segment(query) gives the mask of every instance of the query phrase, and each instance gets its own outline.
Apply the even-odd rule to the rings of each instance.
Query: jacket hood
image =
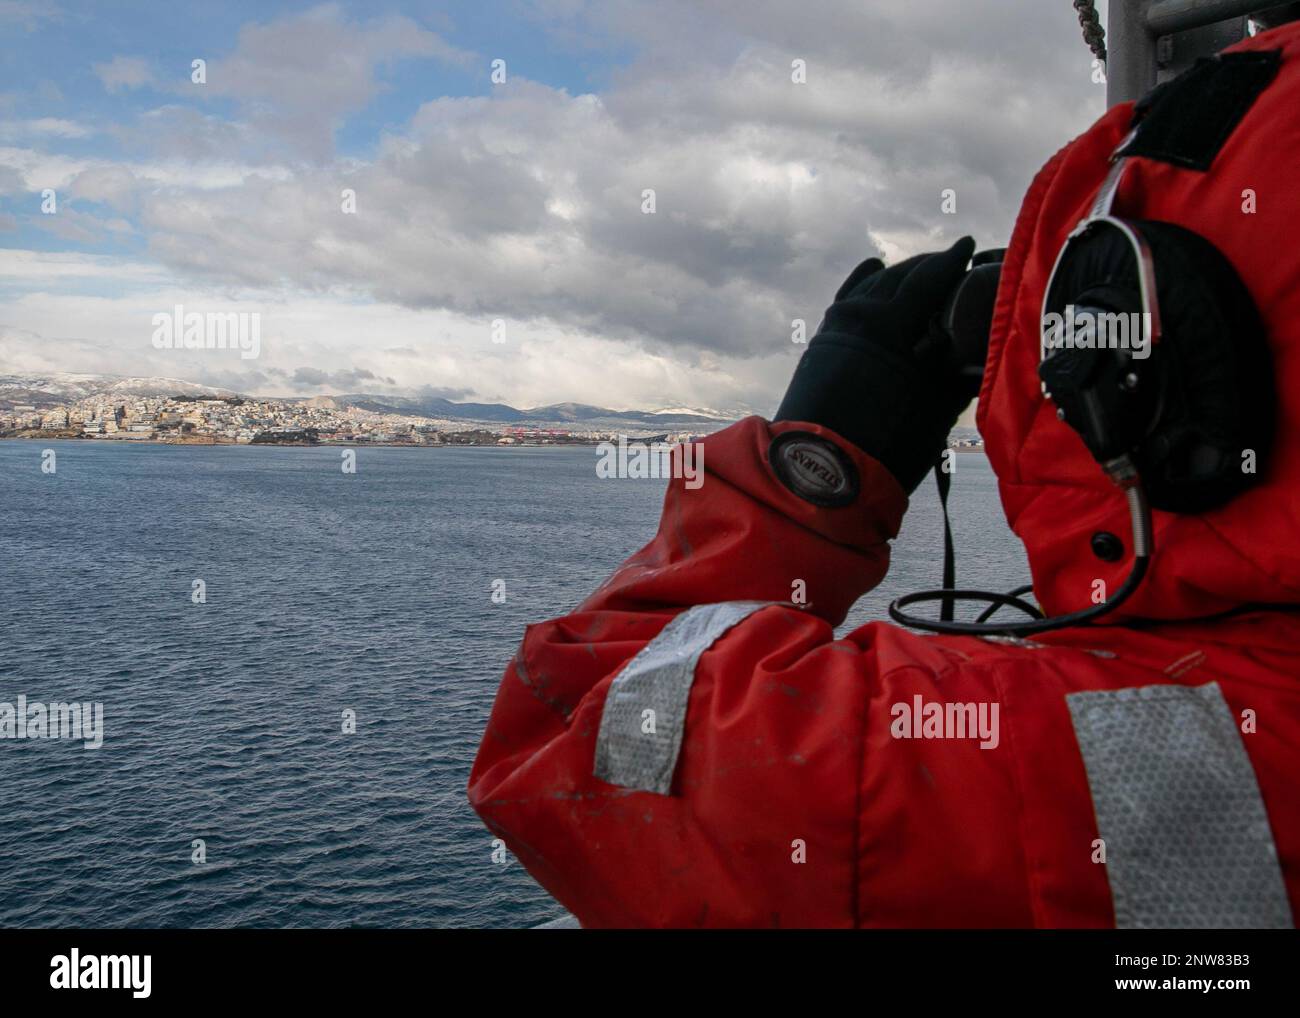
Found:
[[[1300,25],[1288,25],[1238,44],[1232,51],[1281,51],[1280,70],[1252,104],[1204,171],[1148,157],[1132,157],[1115,205],[1119,216],[1176,223],[1205,237],[1232,263],[1253,297],[1265,326],[1277,393],[1277,432],[1271,454],[1259,463],[1260,482],[1219,509],[1195,515],[1154,512],[1155,553],[1149,573],[1137,591],[1109,620],[1132,618],[1184,619],[1216,614],[1248,603],[1300,603],[1300,208]],[[1050,615],[1090,607],[1098,579],[1113,593],[1132,569],[1131,530],[1126,500],[1042,393],[1038,374],[1041,304],[1054,263],[1071,230],[1085,217],[1109,168],[1109,157],[1130,131],[1132,103],[1112,108],[1092,128],[1053,157],[1035,179],[1022,206],[1003,268],[977,416],[1009,523],[1026,546],[1037,598]],[[1093,555],[1091,537],[1101,530],[1120,536],[1127,554],[1118,562],[1105,562]]]

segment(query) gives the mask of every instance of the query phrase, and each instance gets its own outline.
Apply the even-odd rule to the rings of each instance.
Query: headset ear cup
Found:
[[[1143,309],[1136,249],[1121,230],[1108,223],[1099,222],[1068,242],[1052,275],[1044,305],[1044,358],[1038,373],[1061,418],[1076,431],[1095,459],[1104,466],[1122,456],[1132,454],[1150,429],[1159,405],[1161,382],[1155,363],[1140,369],[1142,384],[1137,391],[1122,385],[1133,363],[1128,352],[1097,344],[1100,314],[1117,315],[1126,322]],[[1076,335],[1071,326],[1091,322],[1093,331]],[[1049,336],[1048,321],[1054,322]]]
[[[1272,445],[1276,423],[1276,393],[1264,325],[1251,295],[1227,258],[1209,241],[1185,227],[1163,222],[1144,221],[1131,224],[1144,236],[1154,261],[1162,335],[1152,356],[1160,376],[1161,406],[1135,457],[1152,506],[1169,512],[1194,513],[1216,509],[1258,480]]]

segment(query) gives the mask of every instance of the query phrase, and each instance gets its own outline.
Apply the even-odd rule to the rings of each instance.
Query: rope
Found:
[[[1105,31],[1101,24],[1094,0],[1073,0],[1073,6],[1077,12],[1084,39],[1094,56],[1104,63],[1108,57],[1105,42]]]

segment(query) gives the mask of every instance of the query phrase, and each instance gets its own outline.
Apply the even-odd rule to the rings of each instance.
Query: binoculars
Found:
[[[972,268],[952,293],[940,314],[939,326],[949,337],[949,368],[960,377],[977,380],[982,378],[989,342],[989,337],[1005,248],[977,252],[972,261]]]

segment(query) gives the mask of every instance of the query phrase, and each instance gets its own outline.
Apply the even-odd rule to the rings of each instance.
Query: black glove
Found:
[[[942,453],[953,423],[978,392],[979,381],[959,374],[949,355],[950,339],[938,323],[941,310],[966,273],[975,245],[967,236],[944,252],[918,255],[887,269],[879,259],[871,258],[859,265],[842,285],[799,364],[774,420],[806,421],[828,427],[883,464],[910,495]]]

